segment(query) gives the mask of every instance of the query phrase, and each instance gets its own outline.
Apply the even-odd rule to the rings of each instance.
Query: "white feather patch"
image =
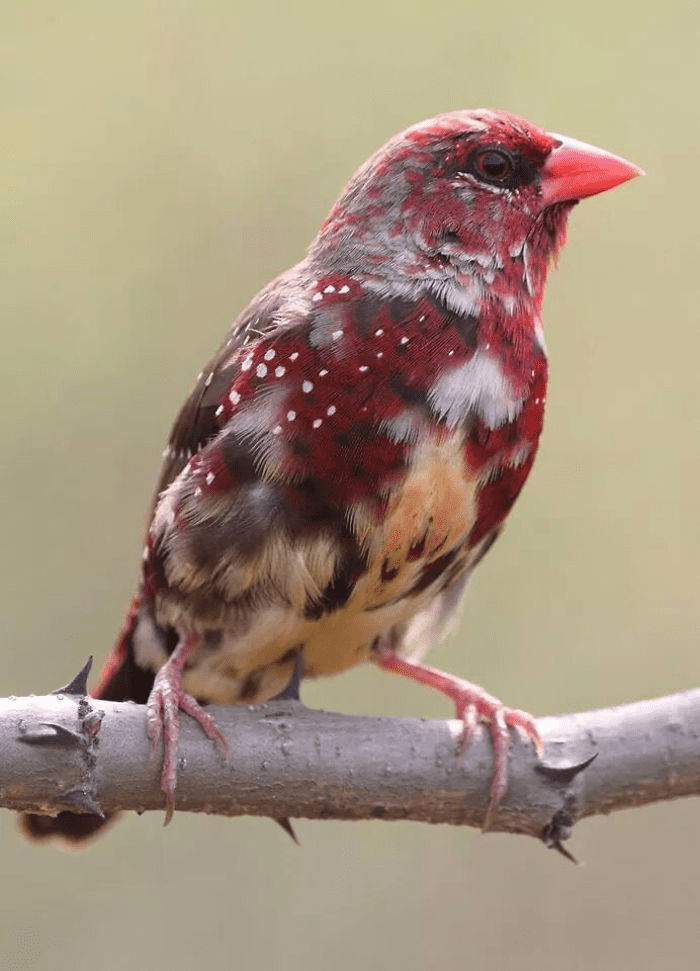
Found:
[[[479,350],[469,361],[443,372],[429,391],[428,396],[432,407],[450,427],[455,427],[467,418],[470,412],[476,413],[489,428],[497,428],[516,418],[522,407],[523,399],[515,394],[510,380],[495,357]]]

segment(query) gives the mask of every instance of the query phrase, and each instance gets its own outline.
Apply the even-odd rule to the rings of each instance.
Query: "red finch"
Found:
[[[236,321],[182,408],[172,431],[150,516],[139,591],[95,695],[99,698],[147,703],[149,737],[163,748],[162,786],[169,819],[174,807],[180,710],[197,720],[208,737],[225,746],[214,719],[200,704],[262,703],[278,694],[295,678],[333,674],[367,661],[438,689],[455,703],[465,747],[479,723],[487,720],[494,748],[494,774],[486,827],[506,787],[510,727],[519,729],[542,749],[533,717],[506,707],[475,684],[423,665],[420,659],[453,618],[471,572],[496,539],[533,465],[545,411],[547,364],[540,318],[547,268],[564,243],[568,215],[578,199],[615,187],[641,173],[633,164],[589,145],[545,131],[504,111],[455,111],[415,125],[389,141],[352,177],[302,261],[265,287]],[[34,835],[90,836],[103,822],[95,817],[62,813],[58,817],[25,816],[25,828]]]

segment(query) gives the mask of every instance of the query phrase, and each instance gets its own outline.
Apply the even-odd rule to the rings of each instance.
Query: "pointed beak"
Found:
[[[581,199],[613,188],[644,173],[642,169],[622,158],[580,141],[551,133],[555,145],[542,168],[541,185],[543,203],[545,207],[556,203]]]

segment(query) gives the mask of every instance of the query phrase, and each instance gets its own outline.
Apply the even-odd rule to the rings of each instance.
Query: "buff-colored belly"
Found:
[[[216,703],[261,702],[282,691],[291,678],[297,653],[303,649],[304,675],[313,677],[337,673],[367,660],[376,639],[392,629],[401,629],[412,617],[426,609],[436,594],[440,578],[433,584],[420,585],[425,570],[433,561],[456,549],[462,551],[454,566],[468,568],[466,541],[475,518],[477,479],[465,469],[462,436],[454,435],[439,442],[431,441],[417,446],[407,476],[389,498],[384,519],[378,527],[368,508],[358,504],[349,515],[355,537],[367,551],[368,569],[357,582],[349,599],[342,607],[317,619],[307,619],[295,603],[277,604],[259,608],[242,631],[239,625],[225,626],[215,651],[204,645],[194,653],[184,679],[186,689],[199,698]],[[314,559],[308,556],[301,574],[308,575],[307,586],[318,584],[309,565]],[[279,571],[296,569],[292,556],[276,564]],[[289,586],[280,575],[279,587]]]

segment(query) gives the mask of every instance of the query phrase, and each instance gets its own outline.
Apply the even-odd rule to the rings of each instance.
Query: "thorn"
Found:
[[[541,838],[547,847],[555,850],[577,866],[579,861],[563,846],[563,841],[570,838],[575,820],[574,813],[576,802],[574,795],[568,795],[563,807],[555,812],[549,823],[543,829]]]
[[[288,684],[280,693],[269,700],[272,701],[293,700],[300,701],[300,687],[303,674],[304,663],[303,654],[303,647],[298,650],[295,661],[294,668],[292,675]]]
[[[284,831],[288,834],[295,843],[299,846],[299,841],[295,833],[291,823],[288,818],[275,818],[274,821],[279,824]]]
[[[579,867],[579,862],[570,851],[567,850],[559,840],[556,840],[549,845],[549,848],[555,849],[557,851],[568,860]]]
[[[34,730],[20,732],[16,740],[26,744],[41,745],[68,748],[83,748],[84,742],[81,736],[59,724],[43,722],[38,724],[38,728],[50,729],[50,733]]]
[[[84,666],[72,680],[65,686],[50,692],[54,695],[62,694],[86,696],[87,692],[87,681],[93,662],[93,658],[91,655]]]
[[[549,765],[541,763],[534,766],[535,770],[553,781],[563,783],[571,782],[574,778],[588,767],[597,757],[598,753],[594,753],[591,757],[580,763],[574,765],[562,766]]]
[[[83,788],[77,788],[61,794],[60,802],[78,808],[91,815],[97,816],[102,819],[107,818],[90,792]]]

